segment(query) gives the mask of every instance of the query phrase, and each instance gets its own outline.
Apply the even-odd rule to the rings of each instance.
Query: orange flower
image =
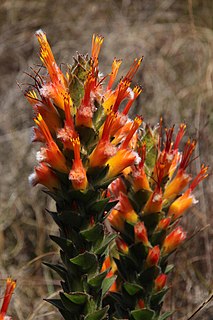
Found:
[[[108,217],[108,219],[110,223],[113,227],[115,230],[119,231],[123,231],[124,229],[124,224],[125,220],[121,212],[115,209],[113,209],[110,213]]]
[[[133,103],[138,97],[141,94],[142,90],[141,86],[138,85],[134,87],[133,90],[133,96],[127,103],[125,107],[122,112],[125,115],[127,115]]]
[[[162,192],[161,187],[160,189],[157,185],[154,191],[150,196],[143,210],[145,214],[153,213],[158,212],[160,212],[162,209]]]
[[[121,231],[122,231],[124,226],[124,222],[126,221],[130,223],[136,223],[138,219],[138,217],[131,204],[127,196],[127,195],[122,192],[121,191],[118,198],[119,200],[119,202],[111,212],[108,218],[111,224],[116,230]]]
[[[73,146],[74,154],[74,158],[72,168],[69,173],[69,178],[72,182],[72,185],[74,189],[79,190],[84,190],[87,188],[88,184],[87,176],[86,175],[86,171],[83,165],[80,155],[80,143],[79,138],[75,138],[77,139],[71,139]]]
[[[133,152],[135,151],[125,149],[121,149],[117,151],[117,153],[106,162],[106,165],[109,165],[109,170],[105,178],[105,180],[111,179],[112,178],[118,175],[127,167],[132,165],[137,161],[138,157],[137,153]]]
[[[171,200],[175,198],[188,184],[191,179],[191,175],[187,174],[184,170],[178,170],[177,174],[176,175],[172,181],[167,185],[166,184],[164,195],[163,194],[164,199],[169,200]]]
[[[145,228],[144,222],[137,222],[134,226],[135,241],[138,242],[142,242],[145,246],[149,246],[150,244],[148,238],[146,227]]]
[[[79,108],[78,109],[76,115],[76,125],[79,126],[92,127],[93,125],[92,121],[94,112],[96,111],[96,106],[95,108],[94,102],[91,98],[92,92],[93,94],[96,89],[96,77],[90,72],[85,83],[84,90],[85,90],[84,97]]]
[[[117,148],[113,145],[111,144],[110,139],[110,129],[112,124],[114,120],[114,117],[110,114],[109,114],[106,119],[103,130],[101,139],[99,141],[97,145],[91,154],[89,158],[90,162],[90,166],[93,167],[99,166],[100,167],[104,165],[109,158],[115,155]]]
[[[172,147],[172,138],[174,129],[174,125],[172,128],[166,129],[165,128],[166,135],[166,139],[164,148],[160,153],[156,162],[154,170],[154,174],[153,176],[154,180],[161,184],[162,180],[169,174],[169,171],[173,161],[175,155],[173,150]]]
[[[102,44],[103,44],[104,38],[102,36],[93,34],[92,43],[92,48],[91,55],[93,62],[93,67],[94,69],[98,67],[98,58]]]
[[[64,148],[68,149],[72,149],[72,144],[71,139],[77,137],[77,134],[75,130],[73,119],[71,113],[72,104],[70,104],[71,100],[70,100],[68,95],[65,95],[64,99],[64,103],[65,121],[64,128],[60,128],[62,129],[58,130],[57,137],[58,138],[61,140],[64,146]]]
[[[59,83],[64,86],[66,86],[66,80],[63,74],[60,69],[57,65],[55,60],[51,49],[47,40],[46,34],[41,30],[38,30],[36,33],[37,38],[41,47],[40,52],[40,58],[42,62],[46,67],[53,83]]]
[[[169,225],[171,221],[171,218],[169,217],[165,218],[164,218],[160,220],[157,227],[157,231],[159,231],[167,229],[167,228]]]
[[[63,109],[64,105],[64,103],[63,98],[66,93],[68,89],[67,84],[67,82],[62,72],[58,66],[57,65],[50,47],[45,34],[42,30],[37,30],[36,35],[40,44],[41,48],[40,53],[40,58],[43,63],[47,69],[50,76],[51,82],[44,85],[42,87],[39,91],[40,91],[41,96],[45,96],[44,97],[53,99],[54,103],[60,108]]]
[[[173,202],[169,208],[168,215],[174,220],[178,219],[193,203],[197,203],[194,196],[191,193],[189,188],[184,194],[179,197]]]
[[[129,79],[131,81],[136,73],[140,65],[143,60],[143,56],[142,58],[136,58],[131,66],[129,70],[124,78],[124,80]]]
[[[192,193],[192,192],[194,189],[198,184],[200,182],[208,176],[207,171],[208,169],[209,168],[204,165],[203,164],[199,173],[195,178],[191,184],[188,190],[186,190],[186,192],[175,200],[171,205],[169,209],[168,214],[174,220],[178,219],[191,205],[197,203],[196,199],[195,198]]]
[[[150,267],[158,264],[160,257],[160,249],[158,245],[154,246],[154,247],[149,249],[149,251],[148,255],[146,259],[146,264]]]
[[[122,149],[127,148],[129,144],[135,133],[138,129],[142,123],[143,119],[141,118],[143,117],[137,116],[134,120],[128,133],[125,139],[121,145],[120,148]]]
[[[186,234],[181,227],[177,227],[168,235],[167,235],[163,243],[162,251],[164,255],[166,255],[170,253],[178,247],[186,238]]]
[[[58,113],[50,100],[51,99],[43,98],[40,101],[35,92],[33,89],[32,91],[29,91],[25,92],[25,96],[32,106],[36,116],[39,114],[41,114],[51,133],[55,134],[58,129],[62,126],[62,123]]]
[[[113,112],[117,112],[120,105],[122,101],[128,97],[129,97],[130,93],[129,91],[129,87],[131,83],[131,82],[128,78],[124,78],[126,79],[121,80],[116,90],[117,96],[114,104],[112,110]]]
[[[110,268],[111,268],[109,272],[107,274],[106,278],[112,278],[110,277],[114,276],[115,272],[117,271],[117,267],[114,261],[108,256],[107,256],[104,261],[101,269],[101,272],[103,272]],[[112,285],[109,290],[110,292],[114,292],[118,291],[117,288],[116,279]]]
[[[36,171],[29,176],[29,181],[32,186],[34,186],[38,184],[41,184],[51,190],[58,189],[60,186],[60,182],[56,175],[51,169],[50,167],[43,163],[40,163],[39,166],[38,166],[33,169]]]
[[[156,292],[160,291],[165,287],[167,279],[167,275],[165,274],[160,274],[155,280],[155,285],[154,289]]]
[[[128,246],[122,238],[116,238],[116,244],[119,251],[125,254],[128,254],[129,249]]]
[[[121,179],[120,177],[116,179],[109,185],[108,190],[109,190],[111,195],[113,196],[111,197],[118,198],[120,193],[121,192],[126,193],[126,188],[125,184],[122,179],[122,177]]]
[[[118,72],[120,66],[122,62],[122,60],[117,60],[116,57],[113,61],[112,66],[112,70],[111,72],[109,81],[107,87],[107,91],[110,90],[111,90],[111,88],[114,82]]]
[[[46,141],[47,147],[45,148],[41,148],[40,152],[37,153],[37,158],[39,162],[45,162],[49,164],[55,169],[62,172],[68,172],[68,169],[66,164],[66,160],[64,156],[53,139],[49,130],[41,115],[39,114],[36,119],[34,119],[35,122],[39,127]]]
[[[176,175],[172,181],[166,186],[164,194],[164,199],[169,200],[170,200],[176,197],[187,185],[191,179],[191,176],[185,172],[186,169],[190,161],[191,157],[196,145],[196,141],[194,139],[191,143],[190,138],[185,145],[182,157],[178,171]]]
[[[132,166],[132,176],[131,183],[133,187],[135,192],[136,192],[143,189],[146,190],[151,190],[150,188],[149,181],[145,172],[144,167],[146,152],[146,146],[144,143],[142,146],[137,149],[137,151],[141,159],[140,163],[136,166]]]
[[[11,278],[7,278],[6,290],[5,291],[3,302],[0,313],[0,320],[4,320],[6,315],[9,304],[13,293],[16,286],[16,281],[12,280]]]

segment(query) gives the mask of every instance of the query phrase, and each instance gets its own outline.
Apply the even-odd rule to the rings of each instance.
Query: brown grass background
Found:
[[[115,56],[124,60],[121,70],[126,71],[134,58],[142,55],[146,58],[135,80],[144,86],[144,91],[136,105],[137,112],[144,115],[145,121],[154,125],[162,114],[167,125],[186,121],[188,128],[188,135],[200,139],[195,154],[200,156],[192,165],[192,171],[198,172],[202,160],[213,168],[213,103],[213,0],[161,0],[157,1],[147,0],[110,0],[106,1],[90,0],[55,0],[0,0],[0,169],[1,176],[0,209],[0,296],[2,296],[5,278],[9,275],[17,279],[17,287],[9,310],[14,319],[24,320],[45,319],[61,319],[57,312],[42,299],[49,296],[54,296],[54,292],[60,289],[58,282],[51,272],[41,264],[42,260],[57,260],[57,250],[48,239],[48,234],[57,232],[56,228],[44,212],[44,208],[53,206],[52,202],[42,193],[40,188],[31,189],[28,184],[28,175],[32,172],[35,161],[36,146],[30,144],[30,135],[32,122],[32,112],[16,82],[17,80],[25,89],[30,79],[23,73],[30,71],[29,67],[39,63],[37,42],[33,33],[41,27],[47,34],[58,63],[72,63],[72,58],[77,50],[83,53],[90,51],[92,33],[100,33],[106,37],[101,53],[100,64],[104,73],[109,72],[112,60]],[[200,202],[184,216],[182,223],[187,230],[189,236],[196,234],[173,259],[177,266],[170,278],[171,292],[166,301],[165,309],[176,309],[173,320],[187,320],[195,308],[207,298],[212,290],[213,246],[212,216],[213,198],[213,179],[212,175],[198,186],[196,195]],[[213,306],[210,302],[194,319],[213,320]]]

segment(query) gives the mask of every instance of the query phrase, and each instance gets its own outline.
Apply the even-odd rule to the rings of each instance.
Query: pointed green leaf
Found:
[[[66,309],[72,314],[73,314],[77,315],[81,307],[81,306],[74,303],[69,299],[66,297],[64,293],[60,292],[60,297],[63,304]]]
[[[174,312],[175,311],[170,311],[172,312],[167,312],[160,316],[159,319],[160,320],[165,320],[169,318]]]
[[[139,280],[142,286],[148,286],[152,284],[152,280],[153,282],[156,277],[157,277],[161,270],[158,266],[153,266],[149,268],[142,272],[139,277]]]
[[[143,291],[143,288],[137,284],[133,283],[125,282],[124,285],[123,285],[128,294],[132,296],[141,291]]]
[[[85,320],[101,320],[106,319],[107,315],[107,312],[109,308],[109,306],[106,306],[106,307],[100,310],[93,312],[95,313],[90,314],[85,317]]]
[[[75,248],[71,240],[70,240],[66,238],[56,236],[52,235],[49,236],[51,240],[55,242],[55,243],[59,245],[60,248],[68,254],[72,255],[75,251]]]
[[[95,202],[89,206],[88,210],[95,211],[93,212],[99,213],[104,211],[107,203],[109,202],[109,198],[105,198]]]
[[[164,288],[164,289],[156,293],[151,297],[151,301],[150,303],[152,307],[152,308],[156,307],[163,301],[164,297],[168,290],[168,288]]]
[[[101,287],[102,283],[106,276],[109,270],[108,268],[107,270],[99,274],[94,276],[88,280],[88,284],[93,287]]]
[[[83,230],[80,232],[81,234],[86,240],[91,241],[97,241],[98,239],[102,239],[103,237],[104,230],[103,229],[103,225],[99,223],[97,223],[97,224],[90,228]]]
[[[109,234],[111,235],[106,235],[101,244],[100,245],[98,244],[95,249],[94,252],[96,254],[102,254],[104,251],[108,246],[117,236],[117,234]]]
[[[131,314],[133,318],[133,319],[138,320],[150,320],[154,319],[155,313],[153,310],[145,309],[141,309],[139,310],[135,310],[131,312]]]
[[[113,276],[109,278],[105,278],[102,283],[102,296],[104,296],[108,291],[114,282],[116,280],[117,276]]]
[[[56,308],[66,310],[66,309],[62,303],[60,299],[43,299],[46,301],[56,307]]]
[[[171,272],[173,270],[174,266],[173,264],[171,264],[167,265],[167,266],[164,273],[167,274]]]
[[[151,191],[147,190],[140,190],[135,193],[132,189],[132,193],[131,190],[128,194],[128,197],[134,209],[137,213],[140,213],[141,209],[143,208],[147,201],[151,193]]]
[[[80,305],[84,305],[88,298],[88,295],[86,293],[80,292],[75,292],[73,293],[69,293],[71,294],[65,293],[64,294],[69,300],[75,304]]]
[[[66,270],[62,265],[58,264],[53,264],[45,262],[42,263],[58,273],[61,278],[66,281],[67,279],[67,272]]]
[[[74,258],[70,259],[70,262],[80,267],[84,271],[95,270],[97,269],[98,263],[96,255],[87,251],[81,254],[80,254]]]

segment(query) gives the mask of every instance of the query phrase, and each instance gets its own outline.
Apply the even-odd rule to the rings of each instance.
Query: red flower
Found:
[[[186,234],[181,227],[176,227],[165,239],[163,243],[163,247],[162,250],[164,255],[171,253],[174,250],[186,239]]]
[[[155,280],[155,288],[154,288],[157,292],[162,290],[165,286],[167,279],[167,275],[165,274],[160,274]]]
[[[4,320],[5,318],[8,307],[13,293],[16,286],[16,281],[12,280],[11,278],[7,278],[6,290],[5,291],[3,302],[0,313],[0,320]]]
[[[154,247],[149,249],[149,252],[147,257],[146,260],[147,265],[150,267],[158,264],[160,257],[160,249],[158,245],[154,246]]]

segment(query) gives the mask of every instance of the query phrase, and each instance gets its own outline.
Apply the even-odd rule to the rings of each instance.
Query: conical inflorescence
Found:
[[[98,59],[104,37],[93,35],[91,56],[78,54],[72,66],[68,65],[64,75],[56,62],[44,32],[40,30],[36,33],[40,46],[40,58],[47,72],[43,75],[35,70],[33,86],[24,94],[34,109],[34,120],[36,125],[33,129],[33,141],[41,142],[42,146],[37,155],[38,164],[29,179],[33,186],[41,184],[47,188],[46,192],[56,201],[56,211],[50,213],[59,228],[59,236],[49,236],[60,248],[61,264],[46,264],[60,275],[62,290],[58,298],[49,300],[61,313],[64,319],[76,319],[95,320],[107,319],[162,320],[168,318],[171,313],[161,314],[162,301],[167,290],[166,281],[170,268],[167,262],[169,255],[184,241],[186,234],[177,224],[184,211],[195,202],[193,191],[197,184],[207,176],[207,167],[203,166],[195,179],[186,171],[196,145],[195,141],[188,140],[181,153],[179,146],[186,130],[185,124],[180,125],[177,135],[174,139],[174,127],[163,130],[161,123],[153,129],[143,123],[142,117],[138,116],[132,121],[128,116],[129,110],[142,91],[140,86],[131,83],[143,59],[135,59],[126,75],[115,85],[116,77],[122,61],[114,58],[110,73],[103,77],[100,73]]]

